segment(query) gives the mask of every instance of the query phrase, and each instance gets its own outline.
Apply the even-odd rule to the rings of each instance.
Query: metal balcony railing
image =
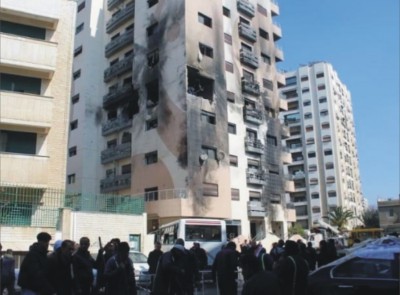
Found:
[[[132,69],[133,63],[133,54],[130,54],[120,61],[117,62],[104,71],[104,82],[108,82],[112,80],[113,78],[122,74]]]
[[[244,107],[243,109],[244,113],[244,118],[245,120],[255,124],[261,124],[263,119],[262,112],[262,111],[258,109],[245,106]]]
[[[107,2],[107,6],[108,10],[109,10],[113,9],[117,5],[123,2],[125,0],[108,0]]]
[[[257,34],[255,29],[253,28],[248,24],[241,22],[243,23],[239,23],[238,30],[239,28],[239,35],[244,38],[252,42],[255,42],[257,39]]]
[[[244,92],[252,95],[259,96],[260,94],[260,87],[258,83],[253,81],[247,80],[243,77],[242,78],[241,84],[242,88],[242,92]]]
[[[258,68],[259,65],[258,58],[254,53],[248,50],[242,49],[240,51],[240,61],[244,64],[254,69]]]
[[[121,35],[116,38],[112,40],[106,45],[105,50],[105,57],[109,57],[116,52],[121,49],[130,44],[133,44],[133,39],[134,41],[133,34],[133,29],[132,29],[128,31],[127,31]]]
[[[242,12],[244,14],[252,18],[255,14],[255,8],[253,4],[246,0],[238,0],[237,3],[237,7],[238,11]]]
[[[245,148],[246,152],[261,154],[264,152],[264,146],[260,140],[258,139],[255,140],[247,137],[245,139]]]
[[[257,201],[249,201],[248,203],[247,201],[248,215],[250,217],[265,217],[267,214],[267,212],[265,208],[262,203],[263,202]]]
[[[126,99],[133,96],[134,92],[132,85],[124,85],[126,86],[121,86],[111,91],[103,97],[103,107],[105,108],[112,104],[117,103]]]
[[[257,185],[263,185],[265,184],[267,179],[266,174],[263,170],[259,169],[247,169],[246,175],[247,177],[247,182],[248,184]]]
[[[111,33],[113,31],[126,21],[131,17],[134,17],[135,7],[135,2],[129,2],[131,3],[127,4],[125,8],[120,10],[113,15],[111,19],[107,22],[106,27],[106,31],[107,33]]]
[[[127,142],[129,143],[125,143],[117,145],[111,148],[109,148],[101,152],[101,163],[104,164],[121,159],[126,158],[131,156],[131,142]]]
[[[132,119],[127,118],[122,116],[120,116],[116,118],[108,121],[102,126],[102,134],[103,136],[106,135],[128,128],[132,126]]]
[[[131,187],[131,174],[129,173],[130,174],[125,174],[108,177],[100,181],[100,189],[101,193],[106,193],[129,188]]]

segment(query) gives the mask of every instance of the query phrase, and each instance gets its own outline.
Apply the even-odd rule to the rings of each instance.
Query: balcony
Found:
[[[286,221],[289,222],[296,222],[296,211],[294,205],[295,204],[288,203],[286,207]]]
[[[51,126],[53,118],[53,98],[30,94],[25,94],[16,92],[0,91],[0,123],[11,125],[22,125],[29,126],[32,128],[39,128],[42,132],[46,132]]]
[[[284,123],[280,125],[281,135],[282,139],[286,139],[290,137],[290,130],[287,124]]]
[[[274,16],[278,16],[280,13],[279,7],[275,0],[271,0],[273,1],[270,1],[271,15]]]
[[[293,144],[288,144],[288,148],[291,150],[300,149],[303,147],[302,143],[291,143]]]
[[[297,180],[301,179],[305,179],[305,175],[304,171],[295,171],[297,172],[292,175],[292,179]]]
[[[284,191],[288,193],[291,193],[296,191],[295,187],[294,182],[292,179],[287,177],[287,178],[284,179]]]
[[[113,15],[111,19],[107,22],[106,26],[106,30],[107,34],[112,32],[122,24],[128,20],[134,17],[135,7],[135,2],[130,2],[125,8],[120,10]]]
[[[242,49],[240,51],[240,60],[243,64],[248,66],[254,69],[258,68],[259,65],[258,58],[254,53],[248,50]]]
[[[112,80],[115,77],[123,74],[128,71],[132,70],[133,62],[133,54],[132,54],[117,62],[104,71],[104,82],[108,82]]]
[[[103,108],[107,109],[106,108],[114,104],[116,104],[129,98],[133,98],[134,92],[132,85],[124,85],[126,86],[121,86],[111,91],[103,97]]]
[[[260,87],[258,83],[254,81],[247,80],[243,77],[242,76],[241,84],[242,88],[242,92],[257,96],[261,95],[260,94]]]
[[[238,0],[237,3],[237,7],[238,11],[239,11],[247,16],[251,18],[254,17],[255,13],[255,8],[253,4],[246,0]]]
[[[132,126],[132,119],[127,118],[123,116],[119,116],[118,118],[111,120],[107,121],[102,127],[102,134],[103,136],[108,135],[112,133],[117,132],[126,128],[128,128]]]
[[[279,41],[277,40],[281,39],[282,35],[282,30],[279,24],[278,24],[274,22],[273,22],[272,26],[273,38],[274,41]]]
[[[114,161],[129,157],[131,156],[131,141],[127,143],[120,144],[113,147],[109,148],[101,152],[101,163],[104,164]]]
[[[284,60],[284,55],[282,49],[277,46],[275,46],[275,60],[276,62],[280,62]]]
[[[112,40],[106,45],[105,50],[105,55],[107,58],[109,57],[119,50],[130,44],[133,44],[133,39],[134,41],[133,34],[133,29],[132,29],[128,31],[127,31],[121,35],[116,38]]]
[[[114,176],[108,177],[100,181],[100,189],[101,193],[108,193],[124,189],[130,188],[131,186],[131,174],[129,173],[130,174],[125,174]]]
[[[284,147],[283,149],[282,147],[281,159],[283,163],[284,164],[291,164],[292,162],[292,155],[288,149]]]
[[[292,118],[288,119],[285,119],[284,123],[287,125],[289,125],[296,124],[301,122],[300,118]],[[293,136],[293,135],[294,134],[290,135]]]
[[[248,202],[247,203],[248,213],[248,217],[258,217],[263,218],[267,216],[267,212],[265,208],[261,202],[259,201],[250,201]]]
[[[271,212],[271,220],[275,222],[282,222],[286,221],[285,214],[282,204],[270,204]]]
[[[255,140],[248,137],[246,137],[245,140],[245,151],[249,153],[262,154],[263,154],[264,150],[264,146],[260,140],[258,139]]]
[[[123,2],[125,0],[108,0],[107,3],[107,7],[109,11],[111,10],[119,4]]]
[[[256,169],[249,168],[247,171],[246,175],[247,177],[247,184],[261,186],[266,184],[267,177],[264,171],[260,169]]]
[[[49,166],[49,158],[41,156],[9,153],[0,152],[0,169],[1,181],[4,183],[17,183],[22,185],[31,186],[48,186]]]
[[[262,111],[256,108],[248,107],[249,106],[244,106],[243,111],[245,121],[258,125],[262,124],[263,120]]]
[[[288,109],[288,105],[287,100],[286,100],[282,98],[280,98],[279,101],[279,110],[283,112],[283,111],[287,111]]]
[[[18,36],[1,33],[0,38],[1,49],[0,54],[0,61],[3,66],[13,68],[14,73],[23,75],[26,71],[35,77],[49,79],[53,76],[56,67],[57,55],[57,44],[55,43]]]
[[[244,38],[251,42],[256,42],[257,38],[257,34],[256,30],[249,25],[245,23],[241,22],[243,23],[239,23],[239,27],[238,25],[239,31],[239,36]]]
[[[286,84],[286,80],[285,73],[283,71],[279,70],[277,70],[276,75],[276,77],[278,88],[281,88],[285,86]],[[283,98],[286,99],[286,97]]]

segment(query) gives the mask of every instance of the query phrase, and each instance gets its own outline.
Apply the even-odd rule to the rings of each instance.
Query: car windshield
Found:
[[[133,263],[147,263],[147,258],[143,253],[137,252],[131,252],[130,251],[129,256]]]

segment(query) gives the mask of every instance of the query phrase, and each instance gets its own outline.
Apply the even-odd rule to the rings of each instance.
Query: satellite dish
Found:
[[[208,159],[208,155],[206,153],[202,153],[201,155],[200,153],[200,158],[202,161],[206,161]]]
[[[220,161],[224,159],[225,157],[225,156],[224,152],[220,151],[221,152],[218,152],[216,156],[217,156],[217,160]]]

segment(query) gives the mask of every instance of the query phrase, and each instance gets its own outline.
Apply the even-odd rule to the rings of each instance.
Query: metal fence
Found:
[[[137,196],[121,195],[91,194],[71,193],[61,189],[37,187],[31,187],[6,183],[0,183],[0,224],[10,226],[54,227],[56,227],[62,209],[70,209],[74,211],[96,212],[120,214],[130,214],[135,215],[144,213],[144,197],[141,195]]]

